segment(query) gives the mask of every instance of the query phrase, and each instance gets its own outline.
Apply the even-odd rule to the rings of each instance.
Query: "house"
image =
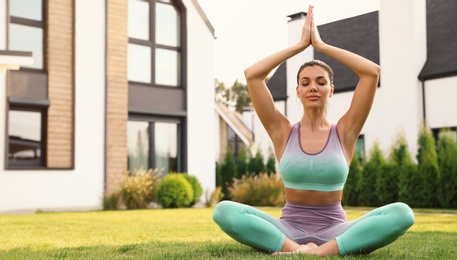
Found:
[[[357,53],[381,65],[381,77],[373,107],[357,143],[358,157],[365,157],[376,141],[380,144],[381,149],[387,153],[400,133],[404,133],[411,153],[414,157],[418,149],[417,140],[420,126],[425,119],[436,135],[442,128],[449,128],[456,134],[457,120],[453,108],[457,100],[457,29],[457,18],[455,14],[457,10],[457,2],[444,0],[407,0],[405,1],[379,1],[380,9],[376,11],[318,26],[321,37],[325,42]],[[307,60],[318,59],[327,63],[333,68],[335,76],[335,95],[331,98],[328,111],[328,117],[333,123],[337,121],[349,107],[357,81],[356,75],[346,66],[310,48],[290,59],[278,67],[268,84],[278,108],[289,117],[292,123],[301,119],[302,108],[295,96],[296,74],[299,66]],[[298,41],[306,14],[298,13],[290,16],[288,23],[290,45]],[[269,140],[264,142],[263,146],[271,146]]]
[[[5,137],[0,140],[0,212],[33,212],[37,210],[101,210],[103,197],[117,191],[126,172],[141,165],[147,168],[163,168],[165,172],[186,172],[197,177],[204,189],[213,190],[215,183],[215,161],[207,158],[214,158],[215,152],[213,66],[214,29],[196,0],[141,0],[82,1],[40,0],[31,2],[0,0],[0,37],[0,51],[33,51],[33,64],[0,74],[0,108],[0,128]]]

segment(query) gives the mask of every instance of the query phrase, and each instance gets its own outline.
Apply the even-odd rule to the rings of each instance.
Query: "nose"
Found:
[[[317,84],[315,83],[311,83],[310,86],[309,91],[312,92],[317,92]]]

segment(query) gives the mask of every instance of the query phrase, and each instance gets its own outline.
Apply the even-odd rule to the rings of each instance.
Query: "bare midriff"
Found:
[[[343,191],[341,190],[329,192],[325,192],[309,190],[299,190],[295,189],[285,188],[286,200],[293,203],[302,204],[313,204],[317,205],[322,204],[330,204],[334,203],[341,202],[342,196]]]

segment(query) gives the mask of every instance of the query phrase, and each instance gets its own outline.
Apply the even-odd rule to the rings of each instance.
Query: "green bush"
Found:
[[[362,169],[359,162],[359,158],[357,156],[357,152],[355,151],[349,168],[349,172],[347,180],[344,187],[343,195],[343,199],[342,201],[345,206],[356,206],[358,205],[358,201],[357,184],[361,174],[362,174]]]
[[[191,184],[187,180],[184,174],[168,174],[160,183],[158,188],[157,201],[160,204],[165,208],[178,208],[189,207],[193,201],[194,197],[193,190]]]
[[[384,166],[385,162],[382,152],[379,146],[379,143],[375,142],[370,152],[370,156],[368,161],[364,164],[363,169],[357,184],[357,192],[359,195],[358,201],[360,206],[378,206],[379,202],[375,190],[376,181]]]
[[[142,168],[130,175],[127,175],[123,181],[121,187],[119,194],[121,200],[127,209],[140,209],[147,208],[148,204],[154,200],[157,190],[157,186],[160,180],[160,176],[159,170],[150,169],[146,171]]]
[[[208,189],[205,190],[205,193],[206,207],[213,207],[219,202],[223,199],[224,195],[222,192],[222,187],[218,186],[217,186],[214,191],[210,193],[210,190]]]
[[[435,141],[432,132],[424,122],[420,130],[418,141],[418,146],[419,146],[417,155],[418,167],[418,173],[421,179],[421,185],[415,188],[418,190],[416,191],[421,193],[422,198],[419,202],[419,207],[435,207],[439,206],[438,197],[437,180],[439,175],[439,171],[438,160],[436,150]]]
[[[120,193],[118,192],[116,192],[109,195],[104,196],[103,201],[103,210],[116,210],[120,208],[121,202]]]
[[[439,162],[440,174],[438,181],[439,185],[438,184],[439,193],[440,205],[445,208],[457,208],[457,144],[454,136],[451,131],[447,130],[443,130],[439,135],[440,135],[437,149]]]
[[[203,191],[200,183],[197,178],[197,177],[191,175],[185,174],[183,174],[184,176],[191,185],[193,190],[194,198],[190,205],[191,206],[195,205],[199,201]]]
[[[258,175],[248,176],[244,176],[240,179],[235,179],[232,186],[229,190],[232,200],[242,203],[255,206],[283,206],[285,202],[284,186],[282,181],[276,174],[269,175],[265,173],[262,173]]]

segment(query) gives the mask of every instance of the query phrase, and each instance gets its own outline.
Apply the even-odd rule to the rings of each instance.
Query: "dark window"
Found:
[[[364,135],[360,135],[357,140],[356,145],[356,155],[359,160],[359,162],[362,162],[365,156],[365,146]]]
[[[34,63],[30,66],[23,66],[23,67],[42,70],[44,69],[44,37],[45,33],[44,29],[43,8],[43,4],[41,0],[29,1],[31,0],[9,0],[9,13],[10,17],[8,45],[9,50],[25,51],[29,51],[33,52]]]
[[[8,168],[20,168],[41,167],[45,166],[45,136],[46,108],[17,107],[10,107],[8,114]]]
[[[227,145],[231,152],[233,152],[235,159],[237,159],[239,154],[241,150],[245,149],[245,145],[244,144],[238,135],[227,125]]]
[[[129,0],[128,37],[129,35],[128,54],[128,81],[142,83],[157,86],[180,87],[182,81],[181,77],[182,65],[182,35],[182,24],[183,20],[178,6],[171,1],[147,0]]]
[[[128,170],[132,173],[137,169],[141,168],[145,169],[154,168],[162,169],[164,174],[171,172],[178,172],[183,171],[182,166],[182,150],[181,146],[182,134],[181,124],[178,120],[174,121],[168,121],[150,120],[146,121],[136,120],[129,120],[128,125]]]
[[[434,128],[432,129],[432,133],[436,142],[437,143],[442,134],[447,134],[451,135],[452,138],[457,141],[457,127],[448,127],[446,128]]]

